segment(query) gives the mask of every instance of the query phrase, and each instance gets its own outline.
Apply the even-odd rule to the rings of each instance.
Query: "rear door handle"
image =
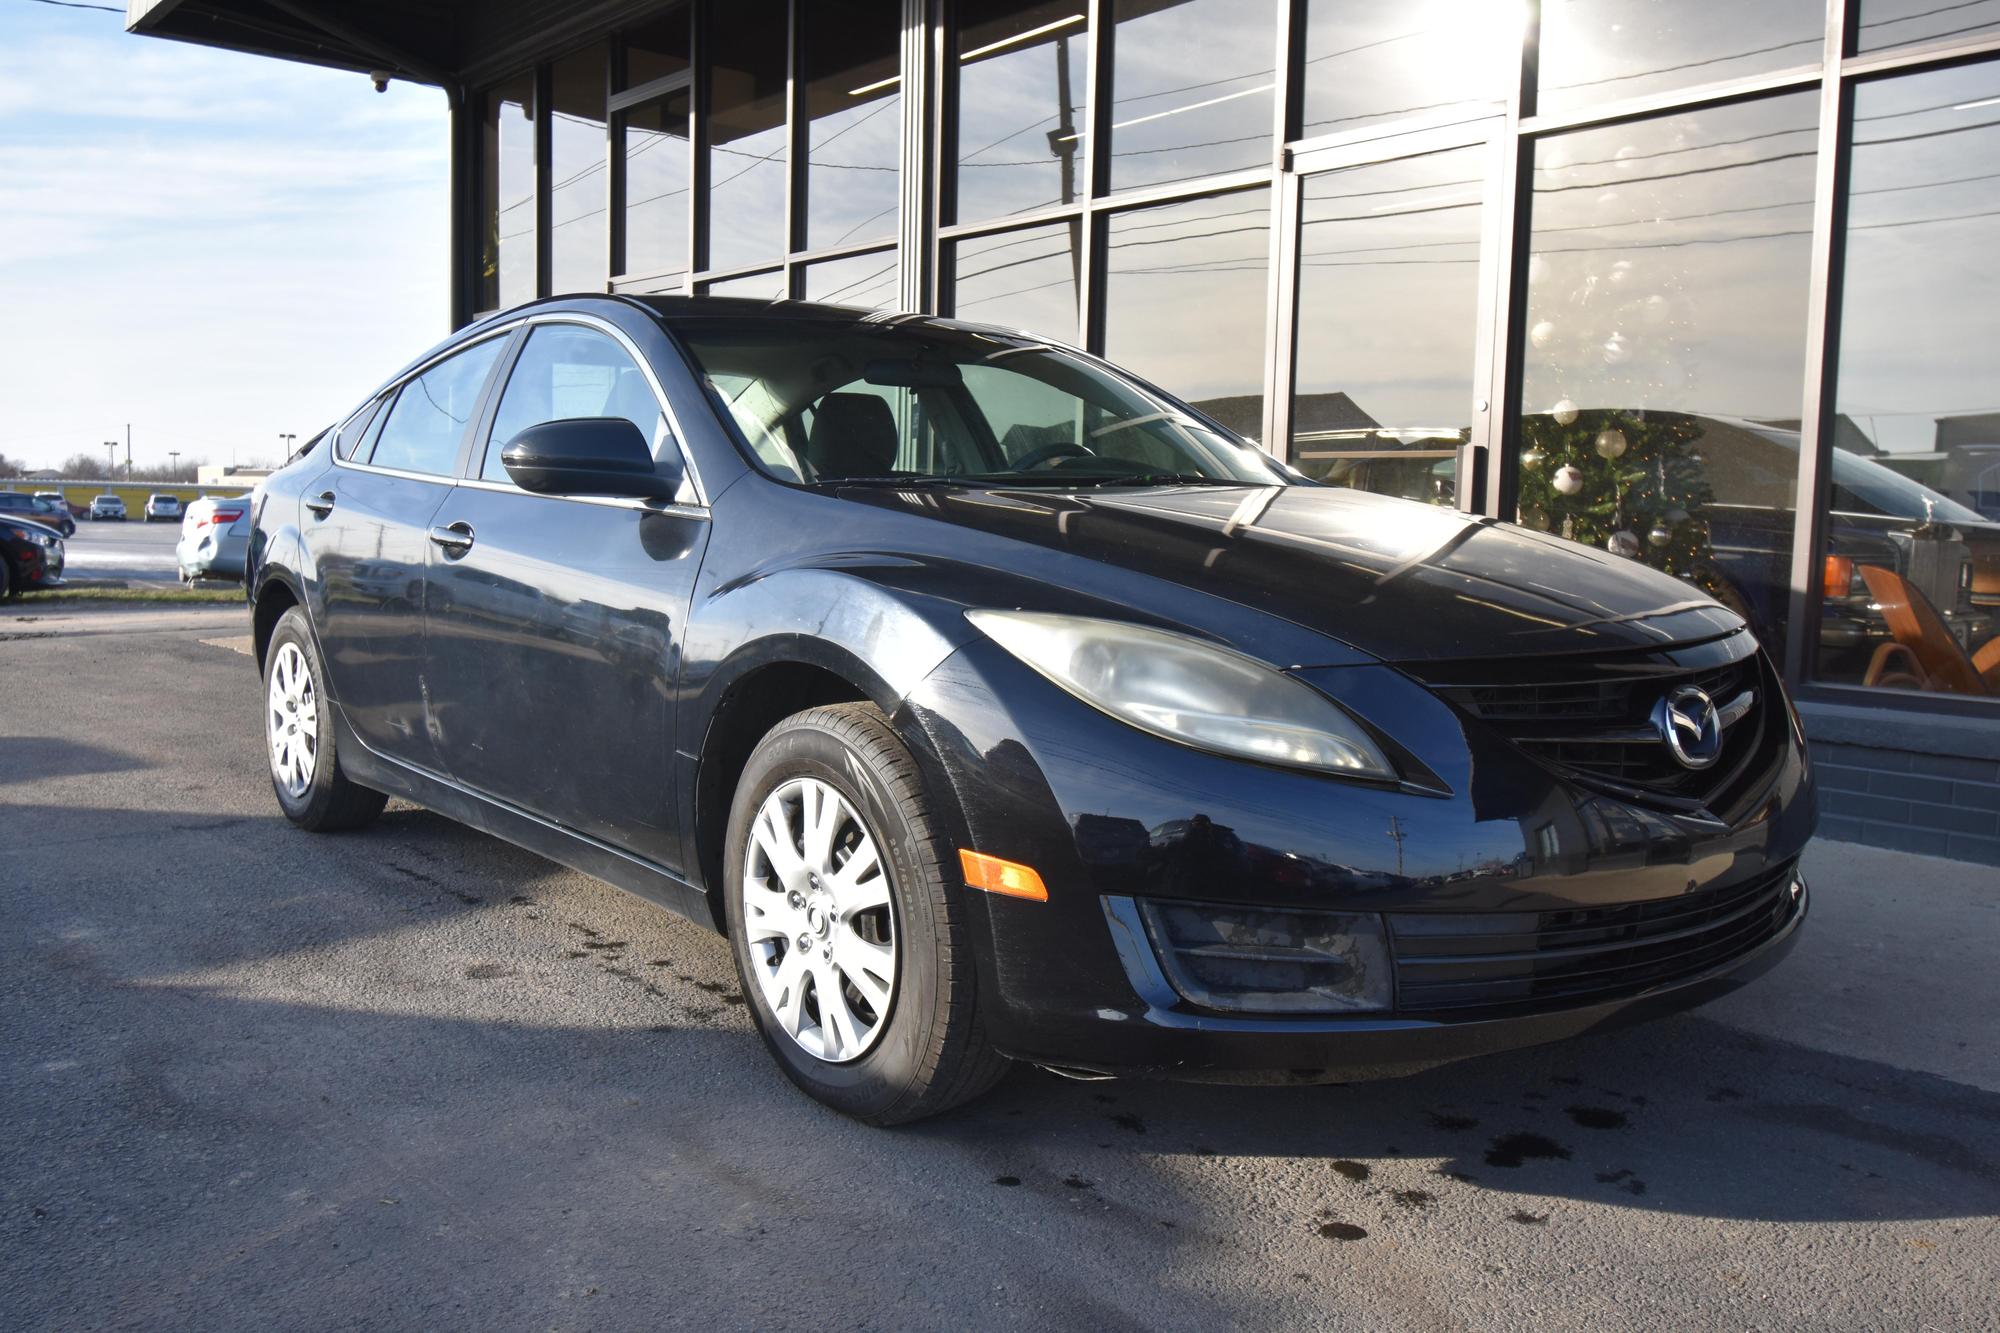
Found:
[[[448,556],[461,555],[474,544],[474,532],[470,525],[461,521],[444,526],[432,526],[429,535],[430,540],[445,551]]]
[[[333,509],[336,501],[336,494],[329,490],[322,493],[316,497],[305,499],[304,504],[315,516],[323,518]]]

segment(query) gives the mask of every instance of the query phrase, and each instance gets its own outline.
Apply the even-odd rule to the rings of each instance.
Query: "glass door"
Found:
[[[1493,225],[1502,164],[1496,125],[1480,122],[1294,155],[1285,183],[1281,262],[1294,279],[1280,299],[1280,344],[1291,343],[1280,365],[1274,440],[1283,442],[1285,460],[1316,480],[1428,503],[1477,509],[1479,485],[1460,485],[1492,431],[1494,287],[1499,278]]]

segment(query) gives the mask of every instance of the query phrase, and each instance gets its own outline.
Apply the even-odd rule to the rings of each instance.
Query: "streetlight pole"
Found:
[[[172,480],[176,481],[180,480],[178,473],[178,458],[180,455],[180,451],[169,450],[170,464],[170,476]]]
[[[119,444],[114,440],[103,442],[108,451],[106,476],[108,481],[115,477],[116,463],[116,453]]]
[[[291,442],[296,439],[296,433],[281,432],[277,435],[283,443],[283,448],[280,456],[282,460],[288,460],[291,453]]]

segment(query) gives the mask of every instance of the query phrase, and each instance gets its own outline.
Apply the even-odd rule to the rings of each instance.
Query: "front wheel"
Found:
[[[938,829],[914,759],[879,710],[862,703],[808,709],[781,722],[757,745],[740,778],[729,819],[725,883],[727,923],[742,985],[763,1040],[790,1079],[811,1097],[869,1124],[890,1125],[932,1116],[984,1092],[1009,1068],[987,1041],[978,1007],[977,982],[958,886],[946,869],[957,861]]]
[[[374,820],[386,805],[386,796],[352,782],[342,771],[335,745],[332,704],[324,688],[325,670],[306,615],[299,606],[285,610],[272,634],[265,662],[267,756],[273,788],[284,814],[295,824],[312,831],[330,831],[359,827]]]

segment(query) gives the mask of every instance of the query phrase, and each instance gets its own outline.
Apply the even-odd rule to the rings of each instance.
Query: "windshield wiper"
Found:
[[[1066,483],[1080,487],[1096,488],[1125,485],[1144,486],[1171,485],[1256,485],[1261,483],[1226,477],[1214,477],[1203,474],[1163,472],[1090,476],[1065,479]]]

